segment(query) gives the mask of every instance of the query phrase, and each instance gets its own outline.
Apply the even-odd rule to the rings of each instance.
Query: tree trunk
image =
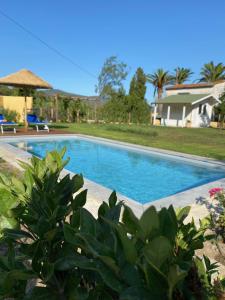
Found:
[[[77,110],[77,123],[80,123],[80,110]]]
[[[158,92],[157,90],[158,95],[158,99],[161,99],[163,94],[163,89],[162,88],[158,88]]]
[[[55,99],[55,121],[58,122],[58,97],[56,94]]]
[[[51,121],[54,117],[54,110],[52,106],[51,111]]]
[[[67,122],[70,122],[70,115],[69,108],[67,108]]]
[[[128,115],[128,123],[130,126],[131,120],[131,112],[129,112]]]

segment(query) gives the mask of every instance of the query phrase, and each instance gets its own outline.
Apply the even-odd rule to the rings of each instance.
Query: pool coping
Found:
[[[58,134],[57,136],[49,134],[48,136],[27,136],[3,137],[0,138],[0,155],[8,162],[16,167],[19,167],[17,161],[20,160],[28,162],[33,155],[8,143],[17,140],[38,140],[66,138],[77,137],[88,140],[92,140],[98,142],[118,147],[150,154],[154,153],[156,155],[169,157],[188,161],[195,164],[205,165],[213,167],[225,168],[225,162],[214,159],[188,154],[167,150],[133,144],[102,138],[95,137],[81,134]],[[221,179],[195,187],[173,195],[146,203],[142,204],[134,200],[119,193],[117,193],[118,199],[122,200],[133,209],[136,215],[141,215],[146,208],[153,205],[158,209],[162,207],[167,207],[171,204],[176,207],[181,207],[193,204],[201,198],[208,197],[208,189],[215,187],[225,187],[225,178],[221,178]],[[88,193],[98,200],[99,204],[107,200],[112,191],[112,190],[86,178],[84,178],[84,188],[88,188]],[[69,174],[74,175],[74,173],[64,168],[62,175]]]

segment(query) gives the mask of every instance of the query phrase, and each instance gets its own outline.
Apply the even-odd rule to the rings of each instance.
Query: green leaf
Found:
[[[25,280],[25,281],[36,277],[36,276],[32,271],[28,271],[27,269],[27,271],[19,269],[14,269],[16,270],[13,270],[9,272],[8,272],[7,276],[7,280],[9,281],[14,280],[23,280],[21,281]]]
[[[77,210],[79,207],[83,207],[86,203],[87,193],[87,189],[84,190],[80,192],[80,193],[76,195],[72,202],[72,208],[73,210]]]
[[[182,207],[184,208],[178,209],[176,210],[177,220],[182,223],[183,223],[183,222],[188,215],[190,211],[191,207],[189,206],[185,207]]]
[[[57,300],[60,298],[56,295],[54,295],[54,292],[56,292],[51,289],[53,288],[43,287],[34,287],[31,291],[24,299],[25,300],[47,300],[45,299],[52,300]]]
[[[136,250],[134,242],[129,238],[124,230],[121,226],[116,226],[116,229],[123,248],[123,251],[124,255],[128,262],[133,263],[135,263],[137,259],[138,255],[137,254],[137,250]]]
[[[65,239],[67,242],[75,246],[79,247],[84,244],[82,240],[78,237],[76,235],[77,231],[70,225],[65,223],[63,227],[63,231]]]
[[[75,175],[74,177],[73,175],[72,181],[73,179],[75,190],[74,188],[74,193],[76,192],[83,187],[84,182],[83,177],[82,175]]]
[[[96,267],[96,263],[93,259],[89,259],[86,257],[81,255],[74,252],[72,255],[66,256],[60,258],[56,261],[54,266],[55,270],[65,271],[70,270],[76,267],[79,267],[83,269],[90,270],[95,270],[97,266]]]
[[[105,216],[109,210],[109,206],[104,202],[101,202],[103,203],[99,206],[98,213],[98,217],[100,218],[101,217],[105,217]]]
[[[170,266],[168,274],[169,292],[168,291],[169,297],[169,299],[174,299],[172,298],[174,289],[178,283],[179,283],[184,280],[187,275],[187,272],[179,269],[178,265],[172,265],[174,266]]]
[[[41,276],[43,279],[43,280],[47,282],[52,277],[54,273],[54,264],[52,263],[47,262],[43,262],[42,265]]]
[[[166,237],[160,236],[158,237],[157,237],[148,243],[145,247],[143,252],[146,259],[150,264],[156,266],[154,267],[160,268],[165,261],[172,256],[172,249],[171,245],[169,241]]]
[[[149,208],[145,210],[141,217],[140,221],[140,225],[142,230],[144,237],[145,238],[149,237],[151,233],[157,231],[155,230],[159,230],[159,218],[156,210],[154,206],[150,206]]]
[[[7,229],[13,229],[18,227],[18,221],[17,223],[16,219],[8,217],[6,217],[2,215],[1,217],[0,215],[0,232]]]
[[[155,296],[154,296],[152,292],[148,290],[143,286],[133,286],[123,290],[123,292],[121,294],[119,299],[122,300],[156,300]],[[158,300],[160,300],[161,299],[156,299]]]
[[[15,240],[23,238],[28,238],[33,239],[33,236],[28,232],[23,230],[9,229],[5,229],[4,232],[4,236],[5,234],[6,238],[11,238],[9,239]]]
[[[81,208],[80,211],[80,231],[83,232],[90,234],[93,234],[91,235],[96,236],[98,228],[98,224],[96,219],[93,216],[87,209],[83,208]]]
[[[130,233],[134,234],[138,231],[140,231],[140,228],[139,221],[136,216],[135,216],[133,212],[128,206],[124,206],[124,210],[122,218],[123,223],[126,225],[126,230]]]
[[[113,191],[110,196],[108,200],[109,206],[111,208],[115,206],[117,201],[117,196],[115,191]]]
[[[160,229],[161,235],[165,236],[170,240],[172,241],[175,240],[177,232],[177,228],[178,228],[177,224],[177,220],[176,215],[172,206],[171,205],[168,209],[166,208],[162,208],[159,212],[158,214],[160,222]]]

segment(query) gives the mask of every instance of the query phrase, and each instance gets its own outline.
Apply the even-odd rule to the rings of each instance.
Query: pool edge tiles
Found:
[[[159,199],[143,204],[128,197],[120,194],[118,198],[126,200],[125,202],[130,204],[130,206],[135,207],[141,212],[145,208],[151,205],[156,205],[157,207],[166,206],[172,204],[175,206],[181,206],[189,204],[194,203],[197,197],[208,194],[208,189],[212,187],[217,186],[225,185],[224,177],[221,179],[192,188],[179,193],[174,194],[170,196],[163,197]],[[6,142],[16,142],[20,140],[41,141],[48,139],[59,139],[62,137],[63,139],[78,138],[83,138],[87,140],[96,141],[101,143],[102,141],[110,145],[114,144],[121,148],[121,146],[125,146],[122,148],[127,148],[127,143],[123,143],[105,139],[91,138],[81,135],[73,135],[73,137],[64,135],[59,137],[60,136],[53,136],[49,135],[44,137],[37,137],[33,138],[28,136],[24,137],[2,138],[0,140],[0,145],[4,144],[7,145]],[[93,180],[87,180],[86,178],[86,182],[89,182],[89,186],[92,185],[92,192],[96,194],[102,194],[103,190],[106,191],[105,195],[102,200],[107,200],[109,194],[111,190],[100,184],[93,182]],[[219,166],[225,169],[225,164],[222,162],[202,157],[200,157],[199,163],[205,165],[210,166],[214,165],[214,167]],[[18,152],[20,152],[23,158],[26,152],[15,147],[16,146],[8,145],[8,150],[10,147],[14,154],[11,158],[11,160],[17,156],[18,160]],[[193,160],[194,164],[198,161],[195,156],[187,155],[179,152],[179,157],[182,159],[184,155],[188,161]],[[137,147],[141,150],[143,147],[144,152],[148,151],[148,147],[135,145],[134,144],[135,151]],[[101,189],[101,192],[95,192],[95,188],[97,190]],[[168,153],[170,157],[173,152],[169,151]],[[129,149],[134,145],[129,144],[128,144]],[[167,154],[165,150],[162,151],[165,156]],[[158,149],[154,149],[155,151],[160,152]],[[150,153],[152,153],[152,148],[150,148]],[[176,158],[178,156],[175,154]]]

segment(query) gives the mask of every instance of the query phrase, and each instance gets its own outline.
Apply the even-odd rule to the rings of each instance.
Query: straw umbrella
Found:
[[[0,78],[0,85],[4,85],[22,88],[24,90],[25,104],[24,113],[25,129],[27,130],[28,126],[27,119],[27,98],[29,95],[29,91],[32,89],[52,89],[52,86],[48,83],[30,71],[25,69],[24,69],[17,72],[4,77]]]

